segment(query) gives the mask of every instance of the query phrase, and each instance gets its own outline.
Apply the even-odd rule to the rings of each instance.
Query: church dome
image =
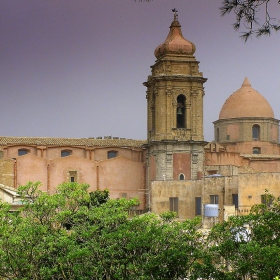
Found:
[[[158,59],[164,55],[167,54],[191,55],[193,55],[196,49],[194,44],[183,37],[181,29],[181,26],[178,20],[178,16],[176,12],[175,12],[174,16],[174,20],[171,25],[169,33],[165,41],[160,45],[156,48],[154,53],[156,58]]]
[[[274,118],[274,113],[272,108],[266,99],[258,92],[252,88],[248,78],[245,78],[244,83],[243,81],[242,87],[232,94],[225,102],[221,110],[219,115],[219,119],[241,118],[244,117],[259,117]]]

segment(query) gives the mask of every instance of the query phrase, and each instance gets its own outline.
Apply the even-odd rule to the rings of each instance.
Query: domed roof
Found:
[[[183,37],[181,30],[181,26],[178,20],[178,16],[176,12],[175,12],[174,16],[174,20],[171,25],[169,33],[165,41],[160,45],[156,48],[154,53],[156,58],[158,59],[164,55],[167,54],[178,54],[193,55],[196,49],[194,44]]]
[[[232,94],[225,102],[220,112],[219,119],[239,118],[244,117],[263,117],[274,118],[274,114],[273,110],[267,100],[258,92],[252,88],[250,83],[247,77],[246,77],[242,85],[242,87]]]

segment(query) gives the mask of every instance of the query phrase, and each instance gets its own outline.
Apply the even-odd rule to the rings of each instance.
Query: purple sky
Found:
[[[222,1],[196,0],[154,0],[149,3],[134,2],[133,0],[2,0],[0,11],[0,105],[0,135],[5,136],[72,137],[81,137],[116,136],[137,139],[146,139],[146,89],[142,84],[150,73],[150,65],[155,63],[154,49],[166,39],[173,17],[172,8],[177,8],[184,37],[196,45],[196,58],[200,63],[200,70],[208,80],[205,84],[204,111],[204,128],[205,140],[209,141],[213,140],[213,121],[217,120],[221,107],[230,94],[238,89],[247,75],[253,87],[270,102],[275,114],[275,118],[280,119],[280,80],[279,76],[280,60],[280,34],[274,33],[271,37],[249,40],[245,45],[230,25],[235,21],[233,16],[221,17],[218,9]],[[275,0],[275,10],[280,8]]]

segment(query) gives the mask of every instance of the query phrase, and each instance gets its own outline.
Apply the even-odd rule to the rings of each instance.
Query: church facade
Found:
[[[199,70],[199,64],[194,55],[196,49],[193,43],[184,38],[176,11],[166,40],[155,49],[156,60],[145,84],[147,103],[147,140],[135,140],[111,137],[85,138],[78,139],[58,138],[0,137],[0,182],[7,193],[14,192],[19,186],[31,181],[41,181],[43,191],[54,193],[56,186],[64,182],[89,183],[89,191],[109,189],[111,198],[138,197],[140,201],[139,213],[149,210],[160,213],[171,210],[177,212],[180,219],[192,218],[198,215],[203,215],[203,205],[208,204],[219,204],[219,219],[226,219],[228,215],[247,214],[253,204],[261,203],[266,188],[276,196],[280,195],[280,165],[279,120],[275,119],[273,110],[265,98],[253,88],[246,77],[241,87],[226,100],[220,112],[219,119],[214,122],[215,141],[208,143],[204,141],[203,128],[203,110],[204,84],[207,80]]]

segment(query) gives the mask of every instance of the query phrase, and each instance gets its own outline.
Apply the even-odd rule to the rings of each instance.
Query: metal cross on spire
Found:
[[[178,19],[178,14],[177,13],[178,11],[175,7],[174,9],[172,9],[173,14],[174,12],[174,21],[177,21]]]

